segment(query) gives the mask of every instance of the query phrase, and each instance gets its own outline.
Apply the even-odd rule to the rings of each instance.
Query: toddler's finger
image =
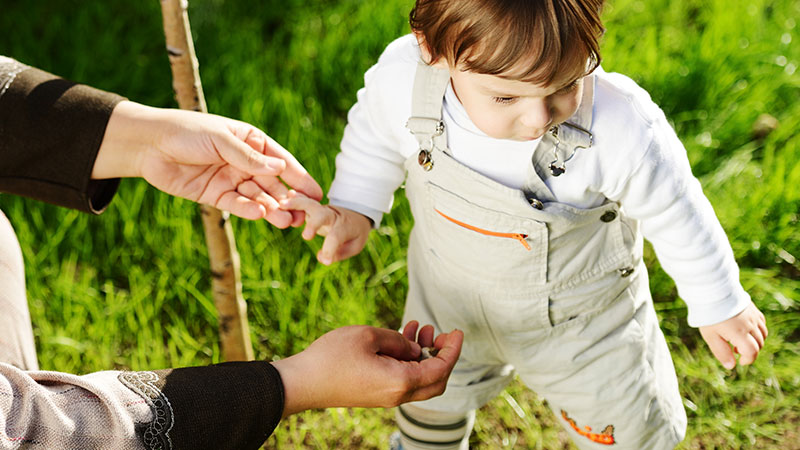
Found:
[[[335,232],[328,233],[323,243],[322,248],[319,253],[318,258],[321,263],[328,265],[339,260],[334,258],[335,254],[336,256],[341,245],[341,233]]]
[[[304,211],[296,210],[293,210],[289,211],[292,216],[292,219],[290,225],[293,227],[298,227],[304,223],[306,215]]]
[[[759,352],[758,342],[756,340],[751,334],[747,334],[734,343],[739,354],[740,354],[739,363],[743,365],[748,365],[754,362]]]
[[[360,239],[356,238],[345,242],[340,246],[335,255],[334,258],[337,262],[354,256],[360,252],[363,247],[363,243]]]
[[[280,208],[286,210],[300,210],[308,212],[309,209],[313,208],[315,203],[318,204],[318,203],[301,194],[293,194],[294,191],[287,191],[287,195],[279,201]]]
[[[259,184],[251,180],[246,180],[238,185],[236,189],[239,193],[263,205],[268,212],[279,208],[278,202],[271,196],[266,193]]]
[[[306,221],[306,225],[301,234],[302,238],[307,241],[312,240],[317,234],[317,228],[313,221],[311,221],[309,216],[309,221]]]
[[[750,331],[750,334],[755,340],[757,344],[757,349],[759,349],[763,348],[765,340],[761,330],[757,328],[755,329]]]
[[[729,370],[733,369],[735,367],[736,361],[734,357],[733,352],[728,342],[720,336],[714,333],[712,337],[703,335],[712,353],[724,367]]]

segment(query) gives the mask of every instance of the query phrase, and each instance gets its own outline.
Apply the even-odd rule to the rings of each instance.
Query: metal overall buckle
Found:
[[[553,151],[555,159],[549,163],[549,169],[551,173],[555,178],[566,172],[566,163],[572,159],[579,148],[590,148],[593,142],[593,136],[591,132],[575,124],[565,122],[561,124],[551,127],[548,132],[549,132],[555,141],[555,143]],[[559,156],[558,152],[561,142],[559,138],[559,131],[561,126],[568,126],[575,129],[580,132],[587,135],[589,142],[588,146],[578,145],[574,146],[571,153],[563,161],[559,161]]]
[[[440,120],[436,125],[433,135],[432,134],[428,140],[427,147],[426,149],[421,141],[419,148],[418,159],[418,163],[425,171],[429,171],[433,169],[432,151],[434,147],[434,138],[443,134],[444,130],[444,123]]]

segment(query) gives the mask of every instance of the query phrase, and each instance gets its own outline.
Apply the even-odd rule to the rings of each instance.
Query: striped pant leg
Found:
[[[395,409],[396,421],[400,431],[400,436],[403,450],[464,450],[468,449],[469,436],[473,428],[475,417],[475,410],[464,413],[452,413],[435,411],[421,408],[412,404],[405,404]]]

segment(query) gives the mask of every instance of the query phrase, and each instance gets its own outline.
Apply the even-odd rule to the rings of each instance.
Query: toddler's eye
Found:
[[[570,92],[574,90],[574,89],[578,87],[580,79],[577,79],[568,85],[560,89],[557,93],[558,94],[565,94]]]
[[[516,99],[516,97],[493,97],[494,102],[502,104],[508,104],[513,103]]]

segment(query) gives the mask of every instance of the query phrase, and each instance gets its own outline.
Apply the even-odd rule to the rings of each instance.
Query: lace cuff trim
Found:
[[[29,67],[13,59],[0,55],[0,98],[6,92],[18,74]]]
[[[143,398],[153,411],[154,418],[152,422],[143,425],[140,431],[146,450],[169,450],[173,448],[169,435],[174,423],[174,416],[171,404],[165,395],[153,384],[159,379],[158,375],[152,372],[124,372],[119,374],[118,379],[127,387]]]

